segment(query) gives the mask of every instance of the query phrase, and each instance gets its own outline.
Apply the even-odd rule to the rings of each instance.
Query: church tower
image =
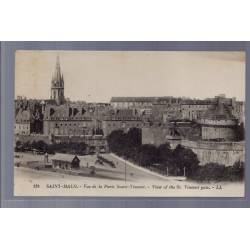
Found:
[[[65,99],[64,98],[64,81],[63,74],[61,74],[60,64],[59,57],[60,56],[57,56],[56,67],[55,71],[52,77],[51,86],[51,99],[55,100],[58,105],[59,105],[63,104]]]

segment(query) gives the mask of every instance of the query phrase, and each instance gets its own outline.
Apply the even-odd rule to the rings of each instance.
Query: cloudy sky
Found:
[[[169,96],[199,98],[205,98],[224,93],[229,97],[235,97],[240,100],[245,100],[245,52],[164,52],[140,51],[136,52],[124,51],[123,52],[99,51],[17,51],[16,56],[15,79],[15,96],[25,96],[28,98],[33,98],[46,99],[50,98],[50,88],[52,75],[55,69],[56,59],[58,54],[60,58],[61,68],[64,75],[65,83],[65,96],[73,100],[84,100],[90,102],[108,102],[112,96]]]

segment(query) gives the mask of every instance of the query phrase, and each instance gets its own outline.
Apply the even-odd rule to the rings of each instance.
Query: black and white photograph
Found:
[[[244,169],[245,153],[245,52],[237,51],[73,51],[60,50],[53,51],[17,50],[15,54],[15,116],[13,148],[14,152],[14,196],[84,196],[171,197],[245,197]]]
[[[225,249],[229,250],[248,249],[249,243],[250,172],[249,167],[250,68],[249,3],[245,1],[152,0],[146,1],[85,0],[79,1],[32,1],[2,0],[1,4],[0,27],[0,161],[0,221],[1,249],[33,250],[56,249],[63,250],[76,249],[126,250],[130,249],[157,250],[198,250]]]

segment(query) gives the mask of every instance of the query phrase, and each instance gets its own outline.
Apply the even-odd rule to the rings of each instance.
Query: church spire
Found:
[[[64,82],[63,75],[61,72],[60,62],[59,55],[57,55],[56,61],[56,65],[54,73],[52,77],[51,86],[51,99],[55,99],[58,104],[62,104],[64,101]]]
[[[54,81],[58,82],[57,83],[57,84],[62,86],[63,82],[62,79],[63,81],[62,77],[60,63],[59,55],[57,55],[56,64],[55,74]]]

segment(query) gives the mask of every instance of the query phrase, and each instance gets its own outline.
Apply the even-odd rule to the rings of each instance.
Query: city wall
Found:
[[[245,160],[245,143],[243,142],[217,142],[197,141],[199,142],[185,140],[181,140],[180,144],[186,148],[188,148],[192,150],[192,151],[196,153],[201,165],[207,164],[208,163],[213,162],[227,166],[232,166],[235,162],[240,161],[244,162]]]
[[[179,144],[185,147],[191,149],[195,153],[196,153],[201,165],[203,165],[212,162],[225,165],[225,166],[229,166],[233,165],[237,161],[245,161],[245,142],[217,142],[203,141],[179,140],[175,140],[169,139],[168,133],[167,129],[157,128],[142,128],[142,144],[153,144],[157,146],[164,143],[169,142],[171,146],[171,148],[175,148]]]
[[[142,128],[142,144],[153,144],[157,146],[158,146],[166,142],[166,137],[169,133],[169,131],[167,128],[155,127],[144,127],[146,128]]]

